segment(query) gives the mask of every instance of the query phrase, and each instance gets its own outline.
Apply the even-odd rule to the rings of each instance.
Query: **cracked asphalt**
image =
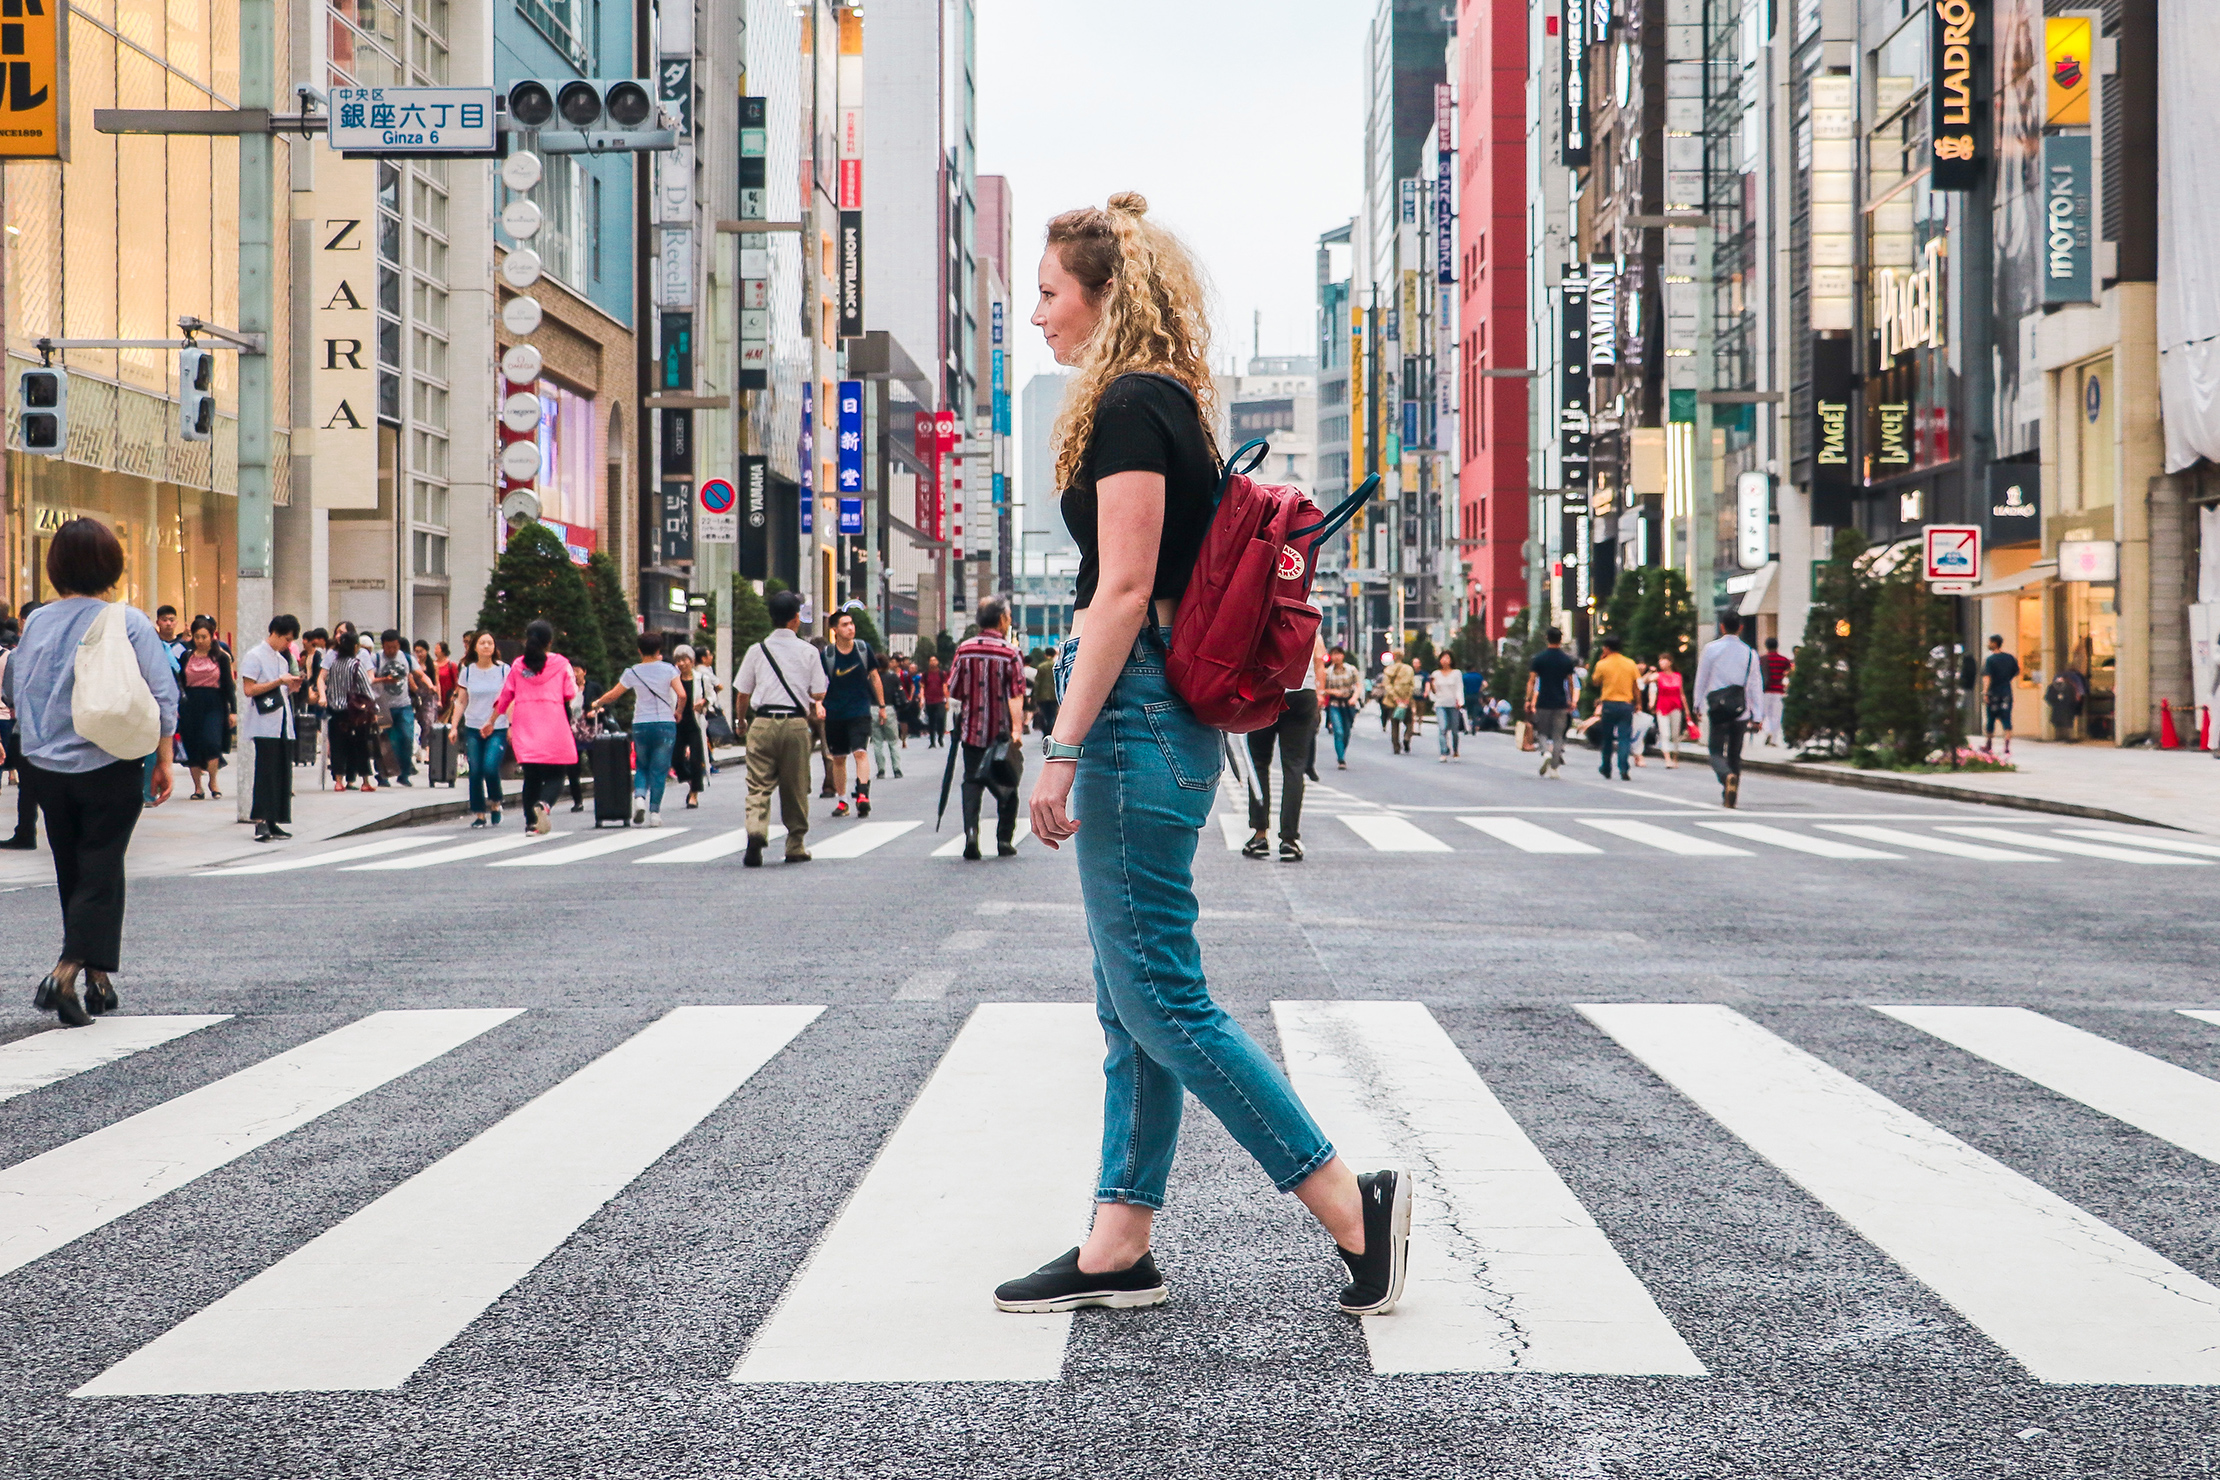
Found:
[[[1207,829],[1198,863],[1205,956],[1219,998],[1274,1051],[1273,1000],[1421,1001],[1705,1366],[1705,1377],[1501,1373],[1375,1376],[1361,1329],[1330,1309],[1341,1276],[1328,1242],[1193,1105],[1156,1247],[1176,1294],[1163,1308],[1076,1317],[1060,1382],[734,1385],[730,1373],[978,1002],[1088,1000],[1089,963],[1070,864],[1030,842],[1009,862],[931,858],[936,755],[911,747],[908,778],[877,783],[877,817],[927,825],[859,858],[744,872],[737,857],[673,869],[633,868],[647,848],[572,867],[156,878],[133,885],[121,988],[127,1013],[227,1013],[232,1020],[0,1103],[0,1168],[14,1166],[383,1008],[525,1007],[523,1014],[0,1280],[0,1477],[655,1477],[1411,1476],[1778,1480],[1794,1477],[2197,1477],[2220,1472],[2220,1389],[2050,1384],[1577,1012],[1575,1003],[1719,1002],[2208,1281],[2220,1284],[2220,1167],[1870,1009],[1881,1002],[2024,1006],[2207,1077],[2220,1077],[2220,1029],[2176,1010],[2220,1006],[2207,872],[2079,858],[2022,867],[1927,854],[1854,862],[1750,844],[1751,857],[1681,857],[1583,829],[1579,817],[1633,814],[1681,833],[1723,815],[1701,766],[1605,784],[1583,750],[1550,782],[1498,737],[1470,737],[1464,762],[1391,756],[1368,715],[1343,773],[1326,747],[1299,866],[1245,861]],[[71,1392],[682,1004],[824,1003],[824,1015],[392,1392],[104,1398]],[[1919,832],[1965,822],[2051,833],[2070,821],[1751,776],[1740,818],[1799,830],[1859,818]],[[58,935],[50,892],[0,892],[1,1042],[50,1030],[26,1003]],[[1491,807],[1595,844],[1594,854],[1525,854],[1455,821]],[[1404,816],[1449,851],[1378,852],[1336,814]],[[728,770],[683,840],[740,825],[741,781]]]

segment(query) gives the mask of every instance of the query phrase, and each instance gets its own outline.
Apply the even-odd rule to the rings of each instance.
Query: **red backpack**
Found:
[[[1230,733],[1250,733],[1274,724],[1284,708],[1286,691],[1299,687],[1312,657],[1322,614],[1309,601],[1318,548],[1369,499],[1380,480],[1376,474],[1327,514],[1296,486],[1259,483],[1246,476],[1268,456],[1268,443],[1256,438],[1229,457],[1215,501],[1214,514],[1183,597],[1173,631],[1167,675],[1172,686],[1206,725]]]

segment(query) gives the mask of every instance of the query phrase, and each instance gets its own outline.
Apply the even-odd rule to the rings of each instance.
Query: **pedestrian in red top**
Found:
[[[982,632],[957,647],[948,693],[961,706],[956,737],[962,749],[964,776],[962,793],[966,860],[980,860],[979,832],[982,792],[993,791],[998,806],[997,851],[1001,858],[1015,855],[1015,828],[1019,809],[1018,786],[1022,772],[1023,707],[1030,681],[1019,652],[1008,639],[1009,613],[1000,599],[988,598],[979,603],[976,613]]]
[[[1671,653],[1660,653],[1646,684],[1649,707],[1658,722],[1660,740],[1668,769],[1677,769],[1677,748],[1685,730],[1688,713],[1683,675],[1675,668],[1676,656]]]
[[[1786,685],[1793,666],[1793,659],[1778,652],[1778,638],[1769,637],[1764,640],[1764,652],[1759,659],[1763,687],[1762,710],[1760,715],[1762,743],[1769,746],[1785,744],[1782,727]]]
[[[928,748],[937,748],[943,743],[946,731],[947,701],[947,687],[946,678],[937,657],[928,657],[920,683],[927,724]]]

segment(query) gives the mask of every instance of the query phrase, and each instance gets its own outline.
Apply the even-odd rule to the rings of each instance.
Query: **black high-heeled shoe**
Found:
[[[117,1011],[121,1000],[112,982],[104,973],[97,979],[89,972],[82,976],[81,997],[88,1012],[96,1016]]]
[[[36,1010],[51,1012],[54,1008],[56,994],[60,985],[51,971],[41,980],[34,992],[33,1005]]]
[[[77,992],[74,982],[66,985],[58,985],[54,995],[54,1007],[62,1023],[67,1026],[76,1027],[89,1026],[92,1020]]]

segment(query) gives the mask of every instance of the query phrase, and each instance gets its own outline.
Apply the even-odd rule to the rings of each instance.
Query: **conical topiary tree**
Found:
[[[1692,675],[1694,668],[1695,609],[1690,599],[1684,574],[1675,568],[1646,568],[1641,585],[1641,593],[1625,636],[1631,656],[1652,663],[1662,654],[1671,657],[1673,666],[1686,675]]]
[[[616,666],[607,670],[610,677],[632,659],[640,626],[624,594],[621,572],[613,559],[604,552],[597,551],[589,559],[583,573],[599,624],[607,662]]]
[[[1802,642],[1797,648],[1784,705],[1784,734],[1790,744],[1841,755],[1854,745],[1859,728],[1860,651],[1867,637],[1872,606],[1871,591],[1858,562],[1866,543],[1856,529],[1844,528],[1837,531],[1829,559],[1815,567],[1812,598]]]
[[[1901,558],[1875,588],[1869,636],[1857,663],[1860,681],[1857,695],[1860,741],[1901,765],[1918,765],[1951,739],[1947,733],[1938,734],[1940,716],[1953,712],[1955,664],[1951,652],[1956,640],[1948,601],[1929,592],[1918,562],[1909,557]]]
[[[735,672],[748,650],[770,634],[771,623],[766,606],[753,581],[747,577],[735,575],[732,584],[732,666]]]
[[[609,665],[600,621],[584,578],[554,534],[538,522],[527,522],[512,530],[490,576],[476,624],[478,630],[493,632],[497,637],[521,641],[527,624],[536,619],[547,619],[555,629],[554,649],[593,679],[605,682],[614,671]]]

